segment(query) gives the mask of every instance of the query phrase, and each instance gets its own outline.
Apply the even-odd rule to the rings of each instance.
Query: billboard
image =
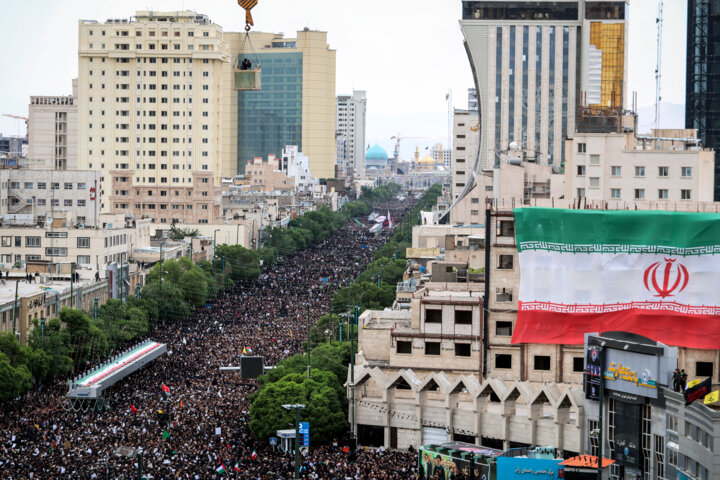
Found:
[[[605,349],[604,388],[655,399],[658,395],[658,379],[667,377],[660,377],[660,362],[657,356],[607,348]]]
[[[540,478],[550,480],[563,478],[564,468],[560,463],[563,459],[545,459],[514,457],[501,457],[497,457],[497,478],[503,480],[522,480],[536,478]]]
[[[600,392],[600,381],[603,363],[603,349],[599,346],[589,346],[586,348],[585,369],[585,398],[591,400],[598,401]]]
[[[421,449],[420,454],[420,469],[425,478],[437,478],[443,480],[449,480],[459,478],[462,474],[466,478],[470,478],[471,461],[462,458],[431,451]],[[489,465],[476,462],[474,466],[474,478],[478,480],[491,480]]]

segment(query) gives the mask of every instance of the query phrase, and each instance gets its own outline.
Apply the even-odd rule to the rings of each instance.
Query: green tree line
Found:
[[[265,439],[274,435],[277,430],[291,428],[295,425],[295,413],[282,408],[283,404],[301,403],[307,406],[301,412],[301,419],[311,423],[311,442],[323,443],[334,437],[342,436],[347,430],[347,396],[345,386],[350,358],[357,350],[356,342],[351,353],[348,321],[339,315],[349,310],[351,305],[358,305],[360,314],[365,309],[380,309],[391,306],[395,298],[396,284],[402,280],[406,264],[405,249],[408,245],[413,226],[419,223],[421,210],[430,210],[443,190],[440,185],[435,185],[426,191],[421,199],[395,228],[393,236],[383,247],[373,252],[374,259],[351,285],[337,290],[331,305],[331,312],[319,318],[311,328],[304,348],[310,351],[310,379],[307,375],[308,354],[298,354],[280,361],[276,367],[258,379],[259,390],[250,396],[251,431],[257,439]],[[358,211],[351,207],[358,216],[370,213],[372,207]],[[353,328],[353,340],[357,341],[357,328]],[[343,333],[340,341],[341,328]]]
[[[193,309],[201,307],[238,282],[254,281],[261,274],[261,267],[271,266],[280,255],[288,255],[325,239],[344,225],[352,216],[369,213],[374,205],[388,200],[400,190],[398,185],[390,184],[374,189],[364,189],[359,199],[345,205],[339,213],[324,207],[293,219],[288,229],[272,228],[263,249],[256,251],[233,245],[218,245],[214,259],[194,264],[187,258],[165,260],[156,264],[149,273],[139,298],[128,298],[125,302],[111,299],[99,308],[97,318],[92,318],[81,310],[66,307],[43,325],[35,319],[30,329],[27,345],[20,345],[11,331],[0,334],[0,403],[24,395],[35,384],[59,378],[66,378],[86,368],[89,364],[105,358],[112,350],[123,348],[152,329],[158,322],[167,323],[185,320]],[[194,234],[174,227],[174,235],[180,237]]]

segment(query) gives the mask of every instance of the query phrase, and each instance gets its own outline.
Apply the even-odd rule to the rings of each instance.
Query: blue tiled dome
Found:
[[[377,144],[368,149],[365,156],[366,160],[380,160],[387,161],[388,155],[385,149],[380,146]]]

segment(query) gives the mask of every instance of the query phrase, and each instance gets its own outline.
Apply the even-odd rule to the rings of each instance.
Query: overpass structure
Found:
[[[121,353],[114,356],[107,361],[99,365],[85,375],[76,377],[70,382],[67,397],[73,399],[98,399],[102,397],[103,390],[111,386],[154,360],[167,351],[166,345],[151,340],[147,340]]]

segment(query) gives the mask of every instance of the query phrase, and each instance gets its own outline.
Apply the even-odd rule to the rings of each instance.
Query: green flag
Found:
[[[354,218],[353,220],[360,226],[362,227],[363,225],[361,222]]]
[[[168,431],[164,430],[163,429],[162,439],[164,440],[170,437],[171,435]]]

